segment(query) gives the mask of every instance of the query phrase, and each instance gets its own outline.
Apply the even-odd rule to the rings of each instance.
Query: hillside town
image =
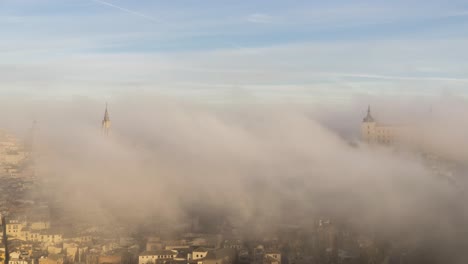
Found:
[[[239,228],[229,224],[225,221],[217,226],[218,232],[207,231],[204,221],[197,217],[190,219],[188,228],[168,228],[143,231],[123,225],[104,226],[87,223],[65,222],[58,215],[51,202],[32,194],[31,190],[42,187],[32,175],[19,174],[13,176],[6,174],[1,179],[0,186],[2,190],[2,233],[3,241],[0,247],[0,256],[6,264],[52,264],[75,263],[98,264],[158,264],[169,263],[206,264],[255,263],[362,263],[383,258],[385,254],[381,246],[369,237],[352,233],[328,220],[311,221],[312,230],[306,230],[293,226],[285,226],[278,228],[277,232],[261,238],[246,238],[242,232],[238,232]]]
[[[137,264],[188,263],[204,264],[257,263],[360,263],[364,259],[372,260],[383,257],[384,252],[380,252],[374,241],[370,237],[354,234],[340,228],[328,220],[319,220],[311,224],[313,230],[303,230],[299,227],[287,226],[279,228],[277,233],[272,233],[269,237],[244,239],[242,232],[238,232],[239,228],[229,224],[225,221],[217,225],[218,232],[206,231],[204,220],[197,217],[188,220],[189,226],[183,229],[171,227],[143,231],[123,225],[104,226],[87,223],[71,222],[60,217],[60,209],[54,208],[53,201],[48,201],[43,197],[38,196],[36,190],[42,187],[40,182],[31,174],[24,174],[20,170],[17,175],[3,174],[0,183],[2,203],[2,233],[3,241],[0,247],[0,258],[7,264],[52,264],[75,263],[98,264]]]
[[[381,240],[371,231],[356,231],[346,221],[324,217],[308,220],[309,224],[305,226],[286,224],[278,226],[266,233],[256,234],[247,227],[236,224],[227,217],[212,219],[208,216],[193,214],[180,226],[163,225],[157,222],[141,223],[121,223],[114,221],[105,224],[73,218],[67,215],[65,206],[53,197],[46,195],[53,184],[46,179],[36,177],[30,147],[3,131],[0,135],[0,208],[2,223],[1,231],[0,258],[6,264],[167,264],[231,264],[235,263],[252,264],[353,263],[412,263],[410,259],[420,257],[421,253],[392,241]],[[102,127],[105,137],[110,133],[110,118],[106,107]],[[369,110],[363,124],[367,129],[369,122],[374,122]],[[442,174],[441,167],[434,163],[434,172]]]

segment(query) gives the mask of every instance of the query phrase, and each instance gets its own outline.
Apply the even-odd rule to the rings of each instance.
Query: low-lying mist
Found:
[[[172,223],[184,222],[189,212],[221,213],[239,225],[260,230],[270,230],[281,224],[291,224],[310,229],[317,218],[332,218],[347,222],[362,230],[367,229],[387,237],[407,241],[439,242],[441,254],[449,255],[466,244],[468,209],[465,192],[468,160],[468,101],[446,96],[423,102],[413,98],[405,100],[374,98],[359,98],[349,104],[338,106],[307,106],[282,104],[260,105],[232,105],[226,106],[195,104],[157,97],[115,99],[108,105],[112,127],[109,136],[102,135],[100,126],[105,104],[88,99],[76,99],[68,102],[42,101],[3,104],[1,116],[6,118],[6,127],[22,131],[34,117],[38,121],[35,141],[37,174],[40,179],[57,178],[60,184],[53,195],[80,217],[92,211],[96,221],[120,221],[134,223],[145,221],[168,221]],[[395,123],[413,127],[417,141],[398,147],[367,145],[359,140],[360,125],[370,99],[374,118],[384,123]],[[456,172],[450,179],[434,174],[430,164],[419,155],[419,151],[436,154],[456,165]]]

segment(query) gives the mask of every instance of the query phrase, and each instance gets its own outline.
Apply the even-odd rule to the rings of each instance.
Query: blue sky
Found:
[[[238,100],[273,101],[345,101],[357,94],[412,96],[431,96],[446,92],[467,95],[468,81],[468,1],[350,1],[298,1],[254,0],[247,1],[181,0],[163,1],[155,0],[0,0],[0,31],[2,35],[0,45],[0,94],[33,97],[65,97],[77,95],[104,98],[126,93],[151,92],[207,101],[221,102]]]

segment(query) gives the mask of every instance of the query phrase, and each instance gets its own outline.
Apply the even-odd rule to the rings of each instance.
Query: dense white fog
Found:
[[[59,179],[60,186],[53,195],[64,202],[71,212],[85,218],[88,213],[98,221],[140,222],[153,220],[183,223],[189,213],[225,216],[241,226],[253,227],[261,232],[283,224],[293,224],[309,228],[317,218],[328,217],[349,223],[357,228],[408,241],[432,241],[436,236],[439,243],[449,247],[464,245],[466,238],[458,232],[465,228],[468,215],[465,190],[468,155],[468,124],[468,101],[452,97],[442,97],[426,102],[410,99],[400,101],[372,97],[373,115],[379,122],[411,125],[418,134],[417,141],[398,147],[367,145],[359,140],[359,128],[370,98],[358,98],[350,105],[290,105],[286,104],[254,105],[206,105],[177,101],[174,98],[148,97],[117,98],[110,103],[109,110],[112,123],[111,133],[107,137],[101,133],[100,124],[105,104],[81,97],[70,101],[5,102],[1,108],[6,127],[21,132],[26,131],[32,119],[37,119],[35,146],[37,158],[36,162],[38,177],[42,179]],[[434,175],[430,164],[421,157],[419,151],[433,153],[455,165],[454,173],[450,178]]]

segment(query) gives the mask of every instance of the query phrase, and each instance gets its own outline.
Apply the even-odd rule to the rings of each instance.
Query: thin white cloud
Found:
[[[157,19],[139,12],[122,7],[105,1],[99,0],[91,0],[98,3],[104,5],[120,10],[124,12],[144,18],[150,20],[154,22],[157,22],[166,26],[174,26],[167,23],[166,23],[161,19]],[[268,19],[269,16],[265,15],[257,14],[257,16],[251,18],[254,20],[258,23],[267,23]],[[244,48],[236,43],[230,42],[225,42],[225,44],[233,48],[237,49],[241,49]]]
[[[98,3],[104,5],[117,9],[130,14],[141,17],[145,19],[150,20],[155,22],[159,22],[156,18],[149,16],[139,12],[122,7],[105,1],[99,0],[93,0],[93,1]]]
[[[468,78],[458,78],[436,77],[425,77],[403,76],[395,76],[387,75],[369,74],[365,74],[343,73],[332,73],[331,75],[341,76],[346,77],[354,77],[359,78],[374,79],[395,80],[416,81],[432,81],[453,82],[468,82]]]
[[[417,67],[415,70],[419,72],[428,73],[432,73],[441,72],[441,69],[437,67],[430,67],[424,66],[426,67]]]
[[[263,24],[272,23],[273,21],[273,17],[269,15],[260,13],[256,13],[248,16],[247,21],[251,22],[252,23],[258,23]]]
[[[466,94],[465,87],[468,81],[464,74],[468,66],[463,51],[466,46],[466,40],[411,40],[362,42],[316,43],[301,43],[251,49],[240,49],[210,50],[161,53],[77,54],[52,58],[43,56],[28,56],[28,60],[21,59],[25,54],[12,55],[9,49],[0,54],[8,56],[0,75],[4,89],[0,89],[0,94],[9,92],[13,88],[31,92],[32,86],[41,94],[41,89],[48,89],[48,94],[65,93],[90,94],[123,91],[135,88],[185,96],[189,94],[209,98],[227,98],[231,86],[242,87],[259,97],[274,98],[305,98],[312,95],[318,98],[345,98],[355,93],[418,94],[431,95],[447,89],[456,93]],[[63,45],[76,47],[108,44],[116,41],[95,39],[89,43],[61,43],[57,48]],[[448,50],[459,55],[448,59],[444,52]],[[435,68],[438,72],[421,73],[421,69]],[[16,47],[22,44],[18,41]],[[47,58],[47,64],[42,62]]]

